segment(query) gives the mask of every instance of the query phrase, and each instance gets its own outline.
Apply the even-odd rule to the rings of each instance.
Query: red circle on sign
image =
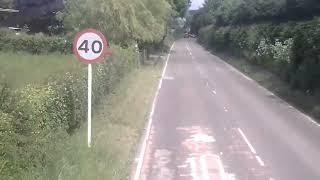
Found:
[[[89,29],[85,29],[77,33],[73,41],[73,52],[76,57],[82,62],[89,64],[98,62],[104,59],[104,57],[111,54],[111,53],[107,46],[107,41],[105,37],[100,31],[90,28]],[[97,35],[101,38],[103,46],[103,49],[99,57],[96,58],[91,60],[85,58],[80,55],[77,48],[77,43],[80,37],[86,33],[93,33]]]

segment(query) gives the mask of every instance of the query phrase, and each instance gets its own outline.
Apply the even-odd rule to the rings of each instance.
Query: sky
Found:
[[[192,4],[190,8],[191,10],[198,9],[200,8],[198,7],[201,7],[204,1],[205,0],[192,0]]]

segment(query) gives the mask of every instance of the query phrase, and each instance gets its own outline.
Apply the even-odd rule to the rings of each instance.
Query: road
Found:
[[[217,57],[211,54],[191,39],[183,39],[178,41],[173,45],[155,100],[150,116],[145,143],[141,150],[140,157],[135,179],[148,180],[320,180],[320,127],[313,120],[279,98]]]

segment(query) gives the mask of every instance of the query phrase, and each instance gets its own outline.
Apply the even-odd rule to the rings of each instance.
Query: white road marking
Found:
[[[282,100],[286,105],[290,107],[291,105],[286,101],[281,98],[270,91],[266,88],[262,86],[257,82],[255,81],[251,78],[246,75],[231,65],[224,61],[219,58],[220,57],[215,56],[209,52],[211,56],[215,57],[217,59],[221,62],[228,66],[232,71],[237,73],[244,77],[246,79],[254,83],[260,88],[269,94],[274,96]],[[302,114],[306,119],[306,120],[315,125],[318,127],[320,127],[320,124],[314,120],[314,119],[302,112],[297,109],[295,109],[298,113]]]
[[[163,77],[164,80],[174,80],[174,77],[168,76]]]
[[[187,162],[190,164],[191,174],[192,180],[200,180],[199,175],[198,177],[197,170],[196,161],[194,157],[190,157],[192,158],[188,158]]]
[[[227,180],[236,180],[236,178],[235,174],[227,174]]]
[[[193,56],[190,48],[188,42],[186,44],[186,49],[188,50],[189,54],[192,58],[193,59],[195,58]]]
[[[200,164],[201,168],[202,176],[201,180],[210,180],[209,175],[207,164],[206,160],[206,156],[205,155],[201,155],[200,158]]]
[[[182,165],[179,165],[178,168],[187,168],[189,166],[186,164]]]
[[[238,130],[242,137],[245,141],[249,147],[251,151],[253,154],[257,154],[255,150],[247,138],[243,132],[239,127]]]
[[[218,93],[214,90],[212,90],[212,93],[215,95]]]
[[[309,116],[305,114],[303,114],[308,121],[319,127],[320,127],[320,124],[318,123]],[[299,112],[301,111],[296,110]]]
[[[216,142],[215,138],[206,134],[200,133],[195,134],[190,136],[192,138],[190,139],[188,140],[190,141],[196,142],[200,142],[211,143]]]
[[[265,166],[264,162],[262,160],[259,156],[256,155],[255,157],[261,166]]]
[[[155,94],[148,120],[148,123],[144,140],[143,141],[139,155],[139,161],[138,161],[135,173],[133,180],[139,180],[141,174],[143,163],[147,145],[147,142],[150,136],[151,127],[153,119],[153,116],[156,104],[158,100],[158,96],[161,88],[162,86],[163,78],[165,75],[169,59],[170,59],[171,52],[173,48],[175,43],[173,43],[171,47],[165,63],[165,65],[163,69],[161,78],[160,78],[157,90]]]
[[[255,156],[256,159],[260,165],[260,166],[264,167],[262,166],[265,166],[265,164],[263,160],[258,156],[256,151],[253,147],[252,145],[243,132],[239,127],[238,130],[241,135],[245,141],[246,143],[249,147],[251,151]]]
[[[220,171],[218,172],[220,172],[220,176],[221,180],[227,180],[226,177],[226,175],[223,164],[220,157],[218,156],[216,156],[218,160],[218,163]]]
[[[175,172],[174,170],[168,167],[168,165],[171,161],[171,158],[172,152],[169,151],[165,149],[157,149],[154,154],[153,160],[154,158],[155,162],[152,166],[152,172],[157,172],[157,174],[155,174],[156,178],[154,179],[160,179],[173,180]]]

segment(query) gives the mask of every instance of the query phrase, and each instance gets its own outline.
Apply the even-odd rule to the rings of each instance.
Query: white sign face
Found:
[[[107,43],[105,38],[103,34],[93,29],[89,29],[79,32],[73,42],[73,50],[74,54],[78,57],[79,60],[88,63],[93,63],[103,59],[103,58],[106,54],[107,47]]]

